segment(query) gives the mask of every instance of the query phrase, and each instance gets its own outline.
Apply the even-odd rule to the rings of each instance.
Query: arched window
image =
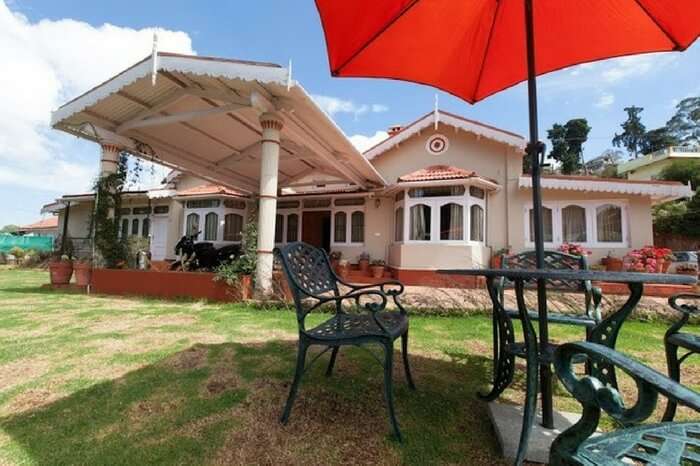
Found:
[[[136,236],[139,234],[139,219],[135,218],[132,221],[131,235]]]
[[[543,207],[542,210],[544,239],[542,240],[545,242],[553,243],[553,224],[552,209],[547,207]],[[530,208],[529,213],[529,231],[530,235],[529,238],[530,242],[534,242],[535,238],[534,229],[534,210]]]
[[[337,212],[334,217],[334,242],[338,243],[342,243],[346,242],[346,224],[347,216],[345,212]]]
[[[586,209],[577,205],[570,205],[562,208],[562,224],[563,242],[587,242],[586,221]]]
[[[294,242],[298,240],[298,232],[299,216],[296,214],[291,214],[287,216],[287,231],[286,240],[289,244],[289,242]]]
[[[618,243],[623,241],[622,224],[622,209],[618,206],[608,204],[597,207],[596,212],[597,236],[597,241],[602,242],[614,242]]]
[[[484,242],[484,209],[479,205],[473,204],[470,208],[470,237],[471,241]]]
[[[275,223],[275,243],[282,243],[284,240],[284,215],[278,214],[277,213]]]
[[[186,235],[190,236],[198,234],[199,230],[199,214],[194,213],[190,213],[186,219]]]
[[[226,214],[224,221],[224,226],[223,241],[241,241],[241,236],[243,224],[243,217],[238,214]]]
[[[404,235],[404,207],[400,207],[395,210],[395,231],[394,240],[398,242],[399,241],[403,241]]]
[[[217,241],[218,220],[218,216],[215,212],[211,212],[206,214],[205,218],[204,241]]]
[[[351,218],[351,243],[364,243],[364,212],[357,211],[352,213]]]
[[[431,207],[424,204],[418,204],[410,207],[410,239],[417,241],[430,241],[431,237]]]
[[[125,218],[123,218],[121,224],[121,238],[126,239],[128,235],[129,224],[129,220]]]
[[[463,240],[464,236],[463,231],[463,208],[461,205],[454,203],[449,203],[441,206],[440,209],[440,240]]]
[[[150,232],[150,220],[149,218],[145,218],[142,223],[142,236],[144,237],[148,237]]]

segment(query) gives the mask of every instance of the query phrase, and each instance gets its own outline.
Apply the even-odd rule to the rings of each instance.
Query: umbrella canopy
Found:
[[[316,0],[326,38],[331,71],[334,76],[392,78],[433,86],[473,103],[527,79],[528,73],[525,51],[526,36],[524,0],[354,0],[350,1]],[[533,2],[533,18],[535,33],[536,75],[542,74],[576,64],[614,57],[649,52],[684,50],[700,35],[700,0],[542,0]]]

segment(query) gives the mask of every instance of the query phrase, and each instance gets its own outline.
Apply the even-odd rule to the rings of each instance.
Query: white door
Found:
[[[168,216],[163,216],[161,217],[152,217],[151,247],[151,260],[158,260],[156,261],[164,260],[166,256],[167,235],[168,227]]]

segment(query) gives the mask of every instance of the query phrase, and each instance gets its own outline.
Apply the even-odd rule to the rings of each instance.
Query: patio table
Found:
[[[442,269],[437,272],[443,274],[473,276],[482,276],[486,278],[487,288],[493,303],[493,322],[494,342],[497,337],[498,327],[498,317],[497,312],[504,311],[498,297],[496,290],[496,284],[501,277],[514,282],[520,317],[523,322],[525,342],[522,355],[526,360],[526,405],[524,410],[523,423],[518,451],[524,454],[535,417],[537,394],[538,377],[542,368],[548,368],[552,360],[553,347],[547,340],[546,336],[537,344],[524,299],[525,283],[543,281],[547,282],[587,280],[601,282],[623,283],[628,286],[630,293],[625,303],[617,310],[605,318],[612,324],[603,326],[608,333],[601,338],[614,344],[621,325],[636,307],[643,294],[644,285],[648,283],[680,285],[695,284],[698,280],[693,276],[668,274],[627,272],[615,272],[583,270],[488,269]],[[595,374],[604,383],[615,384],[614,367],[595,367]],[[539,316],[541,328],[547,329],[548,323],[546,316],[547,306],[544,306],[545,314]],[[551,388],[543,385],[541,391],[543,398],[551,393]],[[498,349],[494,346],[494,371],[498,354]]]

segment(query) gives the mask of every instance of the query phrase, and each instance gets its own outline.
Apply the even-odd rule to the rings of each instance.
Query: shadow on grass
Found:
[[[259,344],[197,345],[116,379],[96,384],[47,405],[0,419],[0,427],[12,439],[5,449],[11,461],[44,464],[127,464],[272,463],[301,464],[438,463],[501,464],[484,404],[474,397],[479,384],[487,377],[490,363],[485,357],[462,354],[450,361],[411,356],[418,391],[408,390],[398,359],[394,376],[397,411],[406,442],[401,446],[391,439],[382,392],[382,372],[370,355],[351,347],[340,352],[333,377],[324,378],[325,356],[306,374],[288,426],[281,426],[278,420],[293,371],[296,349],[292,342],[275,340]]]

